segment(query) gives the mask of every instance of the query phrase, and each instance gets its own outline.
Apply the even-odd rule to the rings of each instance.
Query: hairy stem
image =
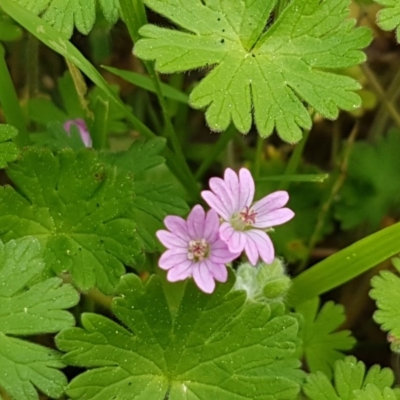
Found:
[[[332,174],[332,187],[327,198],[323,203],[321,207],[317,218],[317,222],[308,244],[307,248],[308,250],[308,254],[296,271],[298,273],[305,269],[308,263],[310,255],[314,248],[319,238],[325,222],[326,216],[336,196],[343,184],[347,176],[348,162],[354,142],[359,131],[358,121],[353,128],[345,144],[341,161],[338,166],[336,174]]]
[[[386,94],[373,71],[370,69],[366,63],[361,65],[362,71],[368,80],[371,86],[382,102],[387,111],[399,129],[400,129],[400,114],[396,109],[393,103],[386,95]]]
[[[291,156],[287,166],[285,170],[284,175],[291,175],[295,174],[301,161],[303,152],[307,141],[309,136],[310,130],[304,130],[304,134],[301,140],[296,146]],[[286,180],[279,185],[279,190],[288,190],[290,185],[290,181]]]
[[[233,124],[231,124],[220,136],[217,142],[213,145],[212,149],[208,155],[203,161],[197,171],[195,175],[197,179],[201,179],[204,175],[207,170],[212,164],[218,156],[226,147],[236,134],[237,132]]]

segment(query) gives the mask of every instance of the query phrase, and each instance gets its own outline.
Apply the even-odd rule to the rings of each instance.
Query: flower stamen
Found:
[[[251,210],[247,205],[239,214],[239,218],[244,222],[246,226],[253,225],[255,222],[256,217],[257,213],[256,212]]]
[[[196,240],[190,240],[189,242],[188,253],[188,259],[196,262],[201,261],[208,257],[209,253],[210,250],[209,245],[205,239],[203,238],[204,239]]]

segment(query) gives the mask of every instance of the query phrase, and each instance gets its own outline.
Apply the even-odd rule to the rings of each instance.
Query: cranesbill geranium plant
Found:
[[[172,282],[183,280],[192,277],[199,288],[206,293],[212,293],[215,288],[215,280],[222,282],[226,282],[228,276],[227,271],[226,264],[237,258],[240,252],[229,250],[227,245],[219,236],[219,219],[216,211],[210,210],[206,213],[201,205],[196,205],[190,213],[186,221],[180,217],[176,216],[167,216],[164,221],[168,230],[161,230],[157,232],[157,237],[167,249],[160,258],[159,265],[162,269],[168,270],[167,279]]]
[[[84,400],[130,399],[305,400],[400,400],[400,390],[391,369],[374,366],[369,370],[351,354],[356,339],[343,326],[352,327],[361,347],[368,347],[368,365],[393,351],[395,357],[400,354],[400,157],[400,111],[395,92],[400,80],[399,58],[392,55],[396,40],[400,44],[400,0],[87,0],[0,0],[0,337],[0,398],[15,400],[59,399]],[[367,282],[363,278],[363,290],[354,290],[354,279],[393,257],[394,271],[383,270],[372,278],[370,296],[378,306],[373,318],[388,336],[377,334],[375,325],[357,318],[367,298]],[[110,45],[109,37],[117,34],[123,46]],[[368,59],[378,47],[383,60]],[[285,190],[274,191],[272,181]],[[379,29],[397,30],[394,36]],[[376,38],[373,48],[363,51]]]
[[[253,203],[255,188],[254,180],[249,170],[242,168],[237,175],[231,168],[225,170],[224,179],[216,177],[211,178],[209,183],[211,190],[202,191],[202,196],[209,206],[217,212],[223,220],[219,231],[221,239],[228,244],[230,251],[245,251],[251,264],[256,265],[259,257],[268,264],[272,263],[275,255],[273,244],[266,231],[272,227],[282,224],[293,218],[294,212],[285,206],[289,199],[287,191],[276,191]]]

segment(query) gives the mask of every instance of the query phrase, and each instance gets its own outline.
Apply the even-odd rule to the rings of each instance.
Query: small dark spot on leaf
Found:
[[[220,21],[221,19],[222,18],[217,18],[217,21]]]
[[[252,57],[256,57],[254,53],[252,53]]]
[[[221,39],[221,41],[219,42],[224,43],[225,41],[225,39]]]

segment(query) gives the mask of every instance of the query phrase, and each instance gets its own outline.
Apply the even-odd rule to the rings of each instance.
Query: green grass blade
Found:
[[[256,179],[256,182],[275,181],[280,181],[301,182],[318,182],[316,183],[324,182],[329,176],[329,174],[291,174],[289,175],[274,175],[263,177]]]
[[[130,71],[115,68],[106,66],[101,66],[106,70],[120,77],[136,86],[156,94],[156,90],[152,79],[144,75]],[[165,97],[183,103],[187,104],[189,96],[184,93],[167,84],[161,83],[161,87],[162,93]]]
[[[0,43],[0,100],[7,123],[18,129],[19,133],[13,140],[20,147],[29,144],[30,140],[26,128],[24,115],[19,103],[17,95],[5,60],[5,51],[2,45]]]
[[[289,293],[289,302],[292,306],[327,292],[347,282],[357,276],[372,268],[383,261],[399,253],[400,253],[400,222],[381,230],[360,240],[344,249],[323,260],[294,278],[292,287]]]

